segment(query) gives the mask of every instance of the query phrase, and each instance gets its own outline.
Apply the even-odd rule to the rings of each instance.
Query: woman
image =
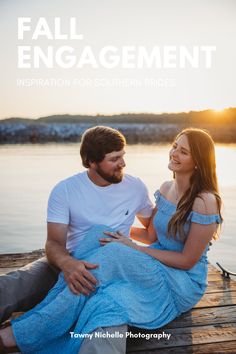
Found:
[[[143,237],[155,243],[148,247],[138,246],[129,239],[100,225],[91,229],[85,243],[75,252],[74,257],[98,263],[100,267],[92,271],[99,282],[96,292],[89,296],[71,294],[61,273],[57,283],[44,300],[33,309],[12,322],[12,326],[4,329],[0,333],[2,351],[9,352],[16,343],[23,353],[78,353],[82,339],[76,338],[71,333],[82,334],[90,333],[99,327],[127,324],[142,328],[151,329],[162,327],[184,312],[189,310],[200,300],[207,286],[207,255],[208,245],[212,238],[216,238],[218,227],[221,222],[221,199],[218,192],[216,173],[214,144],[211,138],[205,131],[197,129],[185,129],[177,136],[170,151],[168,168],[174,173],[173,181],[165,182],[155,194],[156,206],[151,224],[148,230],[143,230]]]

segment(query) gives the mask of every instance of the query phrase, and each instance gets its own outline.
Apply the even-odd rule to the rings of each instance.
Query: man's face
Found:
[[[121,151],[116,151],[106,154],[102,162],[98,163],[95,164],[95,169],[96,173],[106,181],[110,183],[120,183],[123,177],[123,168],[125,167],[125,163],[124,159],[125,151],[123,150],[119,150]]]

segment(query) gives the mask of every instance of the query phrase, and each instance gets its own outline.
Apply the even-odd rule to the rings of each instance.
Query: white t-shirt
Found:
[[[89,229],[95,225],[106,225],[128,236],[136,214],[144,218],[152,215],[153,206],[149,198],[147,189],[143,182],[138,178],[128,175],[124,175],[123,180],[117,184],[113,184],[103,187],[97,186],[90,180],[86,171],[79,173],[60,182],[54,187],[50,195],[48,203],[47,222],[61,223],[69,225],[67,237],[67,248],[70,252],[74,250],[79,242],[83,239]]]

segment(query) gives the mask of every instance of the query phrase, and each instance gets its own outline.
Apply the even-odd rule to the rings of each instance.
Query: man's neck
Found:
[[[89,168],[87,172],[87,174],[90,180],[96,185],[101,187],[105,187],[110,185],[112,184],[102,178],[94,169]]]

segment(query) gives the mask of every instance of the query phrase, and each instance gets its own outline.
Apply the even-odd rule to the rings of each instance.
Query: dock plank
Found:
[[[0,268],[17,268],[25,266],[25,265],[38,259],[41,257],[45,256],[45,252],[43,249],[39,249],[31,252],[21,253],[20,253],[0,254]]]
[[[171,335],[169,340],[165,339],[159,340],[152,338],[148,340],[139,338],[138,342],[136,339],[128,339],[128,344],[129,348],[128,353],[134,351],[138,352],[143,350],[144,344],[147,350],[153,350],[159,348],[192,346],[196,345],[205,344],[225,342],[230,341],[234,341],[236,337],[236,323],[232,323],[228,324],[224,324],[201,326],[197,327],[175,328],[170,328],[164,332]],[[152,333],[162,333],[163,329],[158,330]],[[151,333],[149,330],[148,333]]]
[[[164,327],[164,329],[173,328],[180,328],[198,326],[210,325],[210,324],[214,325],[226,323],[231,322],[236,322],[236,313],[235,306],[222,306],[224,307],[196,308],[196,307],[190,311],[183,314],[169,324]]]
[[[209,293],[223,291],[221,292],[230,291],[236,291],[236,282],[229,279],[224,279],[222,276],[220,279],[212,280],[214,281],[208,280],[208,286],[206,290],[206,293]]]
[[[136,352],[138,351],[132,351],[128,350],[127,353],[132,354],[136,354],[140,353],[145,354],[213,354],[211,353],[218,354],[222,354],[226,353],[235,354],[236,352],[236,339],[235,341],[223,342],[221,342],[206,344],[190,346],[175,347],[169,348],[162,348],[149,351],[150,350]]]
[[[226,306],[232,305],[236,305],[236,291],[224,292],[220,291],[222,292],[206,293],[204,294],[202,298],[195,306],[195,308],[207,307]]]
[[[232,279],[227,279],[222,276],[220,271],[210,264],[208,266],[208,286],[203,297],[193,309],[183,314],[167,325],[154,331],[148,331],[141,329],[130,327],[130,330],[136,333],[166,333],[171,334],[170,340],[160,340],[153,338],[147,340],[142,338],[136,339],[128,339],[127,344],[127,353],[132,354],[189,354],[232,353],[236,354],[236,282]],[[39,250],[28,253],[0,255],[0,274],[17,269],[43,256],[45,251]]]

